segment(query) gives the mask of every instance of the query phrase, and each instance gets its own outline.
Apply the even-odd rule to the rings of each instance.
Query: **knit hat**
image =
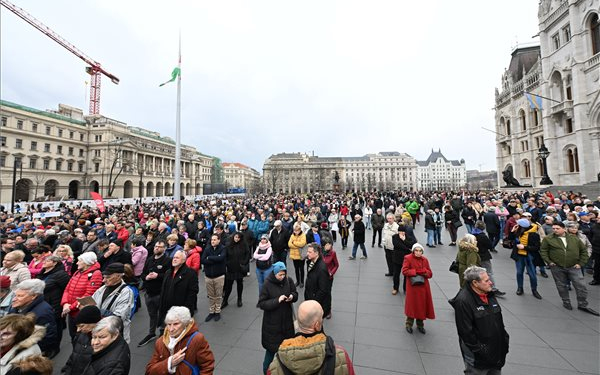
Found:
[[[10,277],[5,275],[1,276],[0,277],[0,289],[6,289],[10,288],[11,282]]]
[[[262,234],[261,236],[261,240],[264,239],[265,239],[269,240],[269,236],[266,234]]]
[[[279,273],[281,271],[286,271],[287,273],[287,269],[284,263],[280,261],[279,261],[274,264],[273,265],[273,272],[275,275]]]
[[[101,313],[97,306],[93,306],[89,305],[91,306],[86,306],[81,309],[75,318],[75,324],[93,324],[98,323],[101,319]]]
[[[530,226],[532,226],[531,225],[528,219],[519,219],[518,221],[517,219],[517,224],[521,227],[526,228]]]
[[[411,251],[414,251],[416,248],[420,248],[421,250],[425,250],[424,249],[423,245],[419,244],[420,243],[416,243],[412,246]]]
[[[108,265],[104,271],[101,273],[104,275],[111,275],[117,273],[124,273],[125,271],[124,266],[122,263],[116,262]]]
[[[85,252],[80,255],[79,255],[78,259],[82,261],[87,265],[92,265],[96,263],[97,261],[97,257],[95,253],[96,252],[90,251],[89,252]]]

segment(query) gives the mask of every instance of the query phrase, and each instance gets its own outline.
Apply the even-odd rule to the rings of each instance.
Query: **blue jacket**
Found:
[[[59,347],[60,343],[58,340],[58,334],[55,315],[53,308],[45,301],[43,295],[40,295],[35,298],[31,304],[22,309],[12,308],[10,312],[24,315],[31,312],[35,314],[36,318],[35,324],[46,327],[46,333],[43,339],[38,344],[42,352],[47,352]]]
[[[267,220],[261,220],[259,221],[258,221],[253,231],[257,240],[260,240],[260,238],[263,234],[267,234],[269,230],[269,221]]]

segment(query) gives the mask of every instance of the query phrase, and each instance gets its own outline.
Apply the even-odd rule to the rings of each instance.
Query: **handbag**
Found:
[[[449,271],[457,274],[459,273],[459,264],[458,264],[455,259],[451,264],[449,268]]]
[[[508,249],[512,249],[514,246],[514,241],[508,238],[504,238],[502,242],[502,247]]]
[[[452,224],[456,229],[462,226],[463,224],[460,219],[456,219],[458,220],[452,221]]]
[[[423,285],[425,281],[425,278],[421,275],[411,276],[410,279],[411,285],[415,286],[418,285]]]

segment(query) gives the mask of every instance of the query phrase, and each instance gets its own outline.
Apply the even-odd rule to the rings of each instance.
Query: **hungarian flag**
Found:
[[[104,212],[105,210],[105,205],[103,199],[99,193],[95,192],[90,192],[91,196],[100,212]]]
[[[179,67],[175,67],[177,68],[174,68],[171,74],[171,79],[159,85],[160,88],[168,83],[175,81],[176,78],[180,75],[181,71]]]

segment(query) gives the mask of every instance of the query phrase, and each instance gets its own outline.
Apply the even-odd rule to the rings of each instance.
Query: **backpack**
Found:
[[[200,367],[197,365],[193,365],[184,359],[182,362],[187,366],[189,367],[192,372],[192,375],[199,375],[200,373]],[[199,332],[197,331],[195,331],[189,338],[186,344],[186,347],[190,347],[189,346],[192,340]]]
[[[133,303],[131,311],[130,318],[131,319],[139,309],[140,295],[139,291],[137,287],[133,285],[128,285],[128,286],[131,290],[133,294]]]

